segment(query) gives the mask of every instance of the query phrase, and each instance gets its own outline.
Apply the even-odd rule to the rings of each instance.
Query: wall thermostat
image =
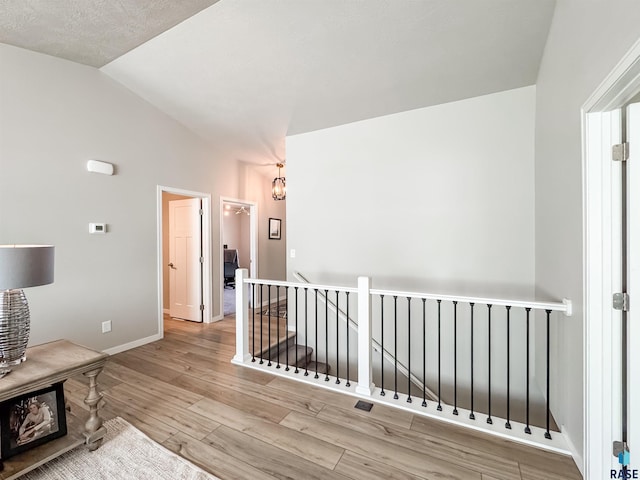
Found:
[[[91,234],[102,234],[106,233],[107,227],[106,223],[90,223],[89,226],[89,230]]]

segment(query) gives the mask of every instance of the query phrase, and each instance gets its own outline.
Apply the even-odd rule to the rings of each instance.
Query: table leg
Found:
[[[106,428],[102,425],[103,421],[98,412],[99,408],[99,403],[102,399],[102,394],[98,391],[97,378],[103,367],[100,367],[83,374],[89,379],[89,392],[84,402],[89,408],[89,417],[85,425],[85,432],[86,442],[90,451],[97,449],[101,445],[103,437],[106,433]]]

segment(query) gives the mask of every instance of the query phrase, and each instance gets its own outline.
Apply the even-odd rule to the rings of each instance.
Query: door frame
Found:
[[[220,291],[221,305],[220,318],[224,316],[223,298],[224,292],[224,262],[223,253],[224,207],[224,203],[231,203],[243,205],[249,208],[250,218],[249,225],[250,223],[250,264],[248,269],[250,278],[257,278],[258,272],[258,206],[257,202],[229,197],[221,196],[219,204],[220,212],[220,269],[219,275],[220,281]],[[252,297],[249,302],[253,302]]]
[[[583,245],[583,308],[584,316],[583,349],[583,452],[573,452],[583,456],[579,463],[584,478],[606,478],[611,462],[607,462],[602,452],[612,452],[611,438],[620,427],[612,425],[606,414],[616,407],[607,392],[611,392],[612,374],[619,363],[618,352],[612,350],[612,331],[602,327],[613,325],[614,315],[611,304],[611,296],[616,283],[615,258],[620,252],[616,252],[615,239],[603,234],[615,228],[614,210],[619,208],[615,199],[621,184],[615,184],[616,168],[611,159],[611,141],[616,134],[608,112],[621,108],[640,90],[640,39],[627,53],[584,104],[581,111],[582,125]]]
[[[164,335],[164,331],[163,327],[164,323],[163,317],[164,313],[163,302],[163,227],[163,206],[162,197],[164,192],[180,195],[193,198],[200,198],[202,202],[202,235],[203,265],[202,286],[203,296],[202,301],[204,305],[203,319],[203,323],[210,323],[213,321],[212,316],[212,279],[211,256],[211,195],[206,193],[159,185],[157,185],[157,275],[158,297],[158,331],[161,339]]]

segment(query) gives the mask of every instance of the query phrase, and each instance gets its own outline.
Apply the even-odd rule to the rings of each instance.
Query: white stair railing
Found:
[[[553,451],[569,454],[569,448],[562,433],[550,429],[550,346],[551,314],[555,312],[571,315],[571,301],[541,302],[372,289],[369,277],[358,277],[358,288],[265,280],[248,278],[246,269],[236,271],[237,306],[236,311],[236,353],[232,363],[260,370],[387,405]],[[249,327],[249,299],[251,289],[263,286],[283,287],[297,317],[301,313],[312,317],[311,325],[305,325],[305,336],[309,327],[314,335],[317,361],[318,336],[325,337],[325,356],[329,351],[329,305],[333,303],[331,321],[340,318],[357,332],[357,385],[351,385],[349,376],[335,374],[311,375],[296,368],[281,368],[280,362],[261,362],[249,345],[249,330],[255,331],[255,326]],[[397,376],[400,369],[396,358],[406,344],[406,377],[420,385],[426,385],[428,355],[432,370],[437,366],[438,391],[431,393],[437,400],[427,402],[426,390],[423,386],[423,402],[412,401],[411,385],[404,391],[398,387]],[[382,377],[380,385],[374,385],[372,369],[374,351],[383,360],[393,359],[395,369],[393,395]],[[372,324],[374,301],[378,327],[383,333],[393,327],[393,334],[374,346]],[[454,405],[442,403],[441,380],[454,390]],[[349,319],[350,294],[357,295],[357,323]],[[335,296],[337,303],[346,296],[347,313],[331,301],[328,292]],[[412,359],[415,355],[422,359],[418,368],[411,369]],[[318,306],[318,297],[324,292],[324,314]],[[531,401],[536,385],[540,385],[538,402]],[[536,420],[530,417],[530,409],[543,412]],[[536,363],[545,374],[534,376]],[[462,402],[458,395],[460,387],[466,397]],[[307,305],[309,291],[314,301]],[[503,350],[494,346],[501,341]],[[298,298],[298,293],[303,291],[303,299]],[[388,314],[391,305],[394,314]],[[478,417],[486,415],[485,422]],[[421,341],[423,346],[414,346]],[[451,360],[453,365],[444,365]],[[446,376],[453,371],[452,378]]]
[[[422,379],[410,372],[402,361],[398,361],[398,371],[404,376],[410,378],[411,382],[419,388],[420,390],[424,390],[427,399],[434,401],[438,398],[436,393],[423,383]],[[353,320],[353,318],[348,317],[342,309],[338,309],[334,302],[326,298],[322,292],[319,295],[322,300],[327,303],[330,309],[338,314],[340,319],[347,323],[348,327],[356,333],[358,330],[358,323]],[[379,342],[372,336],[371,341],[371,345],[375,352],[380,353],[386,362],[390,364],[396,362],[397,358],[387,350],[382,348]],[[293,274],[295,278],[306,284],[312,283],[300,272],[294,271]],[[447,405],[442,400],[441,405]]]

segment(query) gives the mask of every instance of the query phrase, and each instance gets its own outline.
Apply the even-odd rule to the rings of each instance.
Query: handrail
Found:
[[[370,289],[371,295],[384,295],[404,297],[409,297],[417,299],[451,301],[455,301],[461,303],[474,303],[498,306],[505,306],[564,312],[566,316],[572,316],[572,305],[570,300],[564,299],[560,302],[544,302],[517,300],[498,299],[477,297],[446,295],[418,293],[377,289]]]
[[[294,282],[281,281],[265,279],[246,278],[243,282],[246,284],[267,285],[285,287],[299,287],[301,284]],[[322,290],[328,290],[346,292],[353,293],[357,293],[358,289],[354,287],[342,287],[319,284],[311,284],[307,281],[305,281],[305,288],[308,288]]]
[[[348,324],[349,328],[357,332],[358,328],[358,324],[351,318],[346,316],[345,312],[338,308],[336,306],[330,299],[326,299],[324,293],[319,292],[320,299],[321,297],[333,311],[337,311],[339,317]],[[410,377],[411,382],[426,392],[427,396],[434,401],[438,399],[437,395],[416,376],[412,373]],[[383,357],[388,361],[391,362],[395,361],[395,357],[387,350],[382,348],[379,342],[372,338],[371,340],[372,346],[378,353],[382,352]],[[409,370],[402,362],[398,361],[398,369],[406,378],[409,374]],[[307,278],[299,272],[295,271],[294,270],[293,275],[304,283],[309,284],[309,282]],[[333,286],[331,289],[336,290]],[[443,401],[441,404],[446,405]]]

